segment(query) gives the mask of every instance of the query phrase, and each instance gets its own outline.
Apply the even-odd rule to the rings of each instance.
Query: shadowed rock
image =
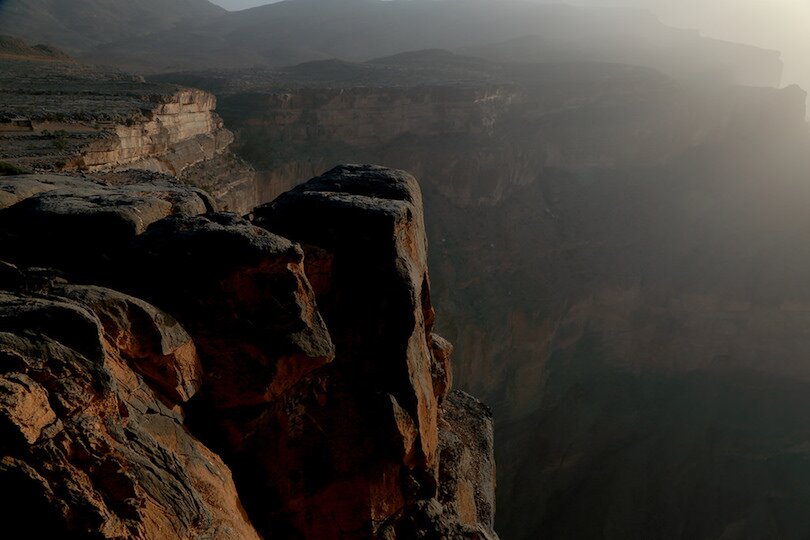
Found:
[[[95,314],[101,322],[105,338],[116,346],[132,367],[161,390],[174,402],[186,402],[196,393],[202,383],[202,370],[195,346],[188,334],[173,317],[138,299],[112,290],[93,286],[64,285],[53,289],[52,294],[65,297],[80,303]]]
[[[137,239],[128,265],[122,272],[129,287],[176,316],[189,329],[200,351],[206,378],[207,402],[216,409],[258,404],[273,400],[311,371],[331,361],[334,353],[330,337],[314,304],[314,297],[304,274],[302,250],[288,240],[269,233],[232,214],[209,214],[205,216],[177,215],[156,223]]]
[[[256,225],[233,214],[212,212],[196,190],[173,185],[111,187],[80,179],[24,177],[3,185],[7,207],[0,210],[0,234],[11,241],[0,245],[2,286],[12,292],[0,293],[0,452],[0,480],[25,495],[22,504],[42,513],[38,536],[158,538],[255,538],[255,529],[267,538],[495,538],[491,530],[491,483],[481,484],[479,493],[460,477],[486,481],[492,447],[457,435],[451,455],[463,458],[457,465],[442,462],[453,429],[491,433],[490,416],[473,406],[446,415],[439,404],[451,407],[450,344],[433,333],[421,196],[415,180],[406,173],[369,166],[343,166],[255,211]],[[0,516],[12,521],[21,504],[7,500]],[[453,419],[467,411],[481,417],[467,424]]]
[[[329,291],[318,298],[318,304],[335,339],[338,353],[335,361],[349,374],[363,373],[367,392],[389,392],[411,416],[419,431],[419,463],[428,467],[433,465],[436,449],[436,423],[437,405],[430,372],[432,357],[428,339],[433,320],[433,310],[430,304],[422,203],[419,187],[414,178],[406,173],[374,166],[347,165],[339,167],[292,190],[274,201],[255,210],[255,223],[302,244],[307,254],[331,260],[331,273],[321,287]]]
[[[136,184],[113,187],[82,179],[54,175],[40,176],[3,177],[0,181],[0,239],[3,243],[3,252],[16,261],[32,265],[52,266],[69,272],[99,279],[108,277],[111,272],[109,261],[127,248],[137,234],[141,233],[152,223],[172,214],[181,213],[197,214],[204,213],[212,208],[212,203],[204,191],[177,184]]]
[[[443,420],[440,430],[440,463],[439,474],[440,488],[438,498],[453,522],[458,523],[464,528],[478,531],[482,538],[492,538],[495,515],[495,482],[494,439],[492,413],[484,404],[464,392],[452,391],[443,405]]]
[[[226,420],[230,432],[246,435],[230,448],[254,475],[235,473],[260,531],[282,531],[290,538],[326,538],[342,536],[354,538],[476,538],[483,531],[491,532],[491,522],[478,529],[464,526],[456,512],[446,512],[437,498],[439,427],[441,415],[438,402],[448,391],[450,345],[431,333],[434,315],[430,300],[421,194],[415,179],[406,173],[374,166],[347,165],[333,169],[254,211],[254,223],[300,243],[305,253],[305,267],[336,348],[335,361],[307,378],[255,419],[233,418]]]

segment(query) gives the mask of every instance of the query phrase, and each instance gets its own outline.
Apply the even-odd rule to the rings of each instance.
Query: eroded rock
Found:
[[[4,434],[0,443],[0,479],[4,532],[14,536],[23,531],[21,516],[36,512],[35,524],[26,520],[25,537],[52,538],[204,538],[237,539],[258,537],[243,513],[227,466],[185,430],[179,408],[161,398],[128,363],[128,351],[142,346],[130,342],[124,349],[100,321],[93,309],[107,318],[122,317],[114,323],[120,328],[131,327],[132,321],[123,321],[133,313],[116,311],[123,295],[94,290],[84,295],[74,291],[72,300],[0,294],[0,427]],[[6,436],[8,427],[16,428],[17,434]]]
[[[207,402],[216,409],[261,404],[275,399],[309,372],[331,361],[334,351],[329,335],[314,302],[314,296],[304,274],[302,250],[290,241],[254,226],[233,214],[210,214],[203,216],[176,215],[156,223],[137,239],[126,269],[122,269],[128,287],[176,316],[191,333],[201,354],[206,380]]]
[[[264,476],[254,476],[244,483],[254,503],[256,494],[265,493],[264,505],[278,509],[257,526],[262,530],[280,528],[300,537],[411,537],[406,522],[418,528],[425,524],[416,517],[422,509],[442,506],[436,501],[439,404],[449,384],[446,372],[450,346],[431,338],[434,313],[430,301],[421,195],[416,181],[406,173],[373,166],[350,165],[339,167],[254,210],[255,223],[301,244],[305,254],[305,269],[316,293],[317,302],[336,345],[335,361],[316,372],[252,422],[228,418],[229,430],[245,434],[244,444],[234,451],[247,461],[273,463],[262,468]],[[293,479],[287,478],[291,470],[298,471]]]
[[[440,434],[439,500],[444,507],[444,519],[465,528],[479,531],[482,538],[494,538],[495,498],[495,482],[494,439],[492,413],[485,405],[470,395],[460,391],[449,392],[444,404]]]
[[[99,317],[106,340],[115,345],[122,355],[135,370],[162,390],[173,401],[179,403],[186,402],[197,392],[202,382],[202,368],[192,339],[174,318],[141,300],[109,289],[93,286],[65,285],[52,289],[52,294],[65,297],[80,303]]]
[[[303,248],[321,258],[326,251],[331,257],[331,274],[321,287],[330,291],[318,298],[318,304],[334,337],[338,353],[336,360],[347,373],[364,374],[368,392],[389,392],[413,418],[420,432],[419,443],[422,463],[429,468],[435,460],[437,405],[430,372],[432,358],[428,337],[434,319],[430,302],[421,193],[415,179],[406,173],[373,166],[348,165],[339,167],[292,190],[272,203],[255,209],[256,224],[303,244]],[[322,283],[324,276],[314,276]]]
[[[3,253],[16,262],[31,265],[51,266],[70,273],[101,280],[113,273],[109,263],[111,259],[121,256],[135,237],[156,221],[177,213],[200,214],[213,209],[211,199],[201,190],[178,184],[161,183],[109,186],[89,180],[56,175],[3,177],[0,181],[0,239],[3,243]]]
[[[254,211],[255,223],[233,214],[212,212],[197,190],[174,185],[105,186],[86,178],[22,178],[0,185],[8,207],[0,210],[0,257],[4,258],[0,298],[0,431],[0,479],[25,495],[21,501],[5,501],[16,513],[22,504],[42,512],[39,536],[130,538],[255,538],[257,532],[267,538],[492,538],[491,420],[486,410],[449,395],[451,345],[432,332],[434,314],[430,299],[421,197],[416,181],[406,173],[370,166],[343,166]]]

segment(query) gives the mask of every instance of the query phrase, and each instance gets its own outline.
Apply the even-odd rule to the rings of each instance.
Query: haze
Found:
[[[266,0],[217,0],[213,2],[231,11],[241,10],[271,3]]]
[[[762,47],[782,51],[785,64],[783,84],[798,84],[806,89],[810,88],[810,58],[807,53],[810,48],[810,35],[807,31],[810,20],[810,3],[806,0],[572,0],[564,3],[597,6],[632,6],[650,9],[668,24],[686,28],[697,28],[706,36],[730,41],[746,43]],[[266,0],[214,0],[215,3],[229,10],[241,10],[271,3]]]
[[[491,540],[673,538],[723,539],[810,538],[810,128],[805,88],[810,90],[810,0],[285,0],[152,0],[0,0],[0,538],[323,538]]]
[[[810,59],[807,54],[810,49],[810,35],[807,30],[810,19],[810,3],[806,0],[583,0],[574,3],[583,5],[606,6],[631,5],[648,8],[660,16],[663,21],[674,26],[697,28],[705,35],[726,40],[745,43],[782,51],[785,64],[784,84],[798,83],[806,89],[810,86]]]

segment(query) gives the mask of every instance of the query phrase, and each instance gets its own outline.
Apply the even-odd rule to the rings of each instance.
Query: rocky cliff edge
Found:
[[[416,180],[406,173],[377,167],[348,165],[337,168],[254,210],[249,219],[215,211],[215,203],[203,191],[183,185],[154,183],[113,186],[62,174],[15,176],[0,178],[0,355],[0,515],[11,536],[78,538],[494,538],[494,473],[492,419],[487,408],[469,395],[451,390],[450,344],[434,333],[421,196]],[[24,518],[33,508],[41,518],[34,521]]]

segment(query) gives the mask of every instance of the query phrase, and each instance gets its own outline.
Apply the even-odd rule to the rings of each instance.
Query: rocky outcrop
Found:
[[[109,135],[82,149],[78,156],[67,161],[65,168],[70,169],[93,170],[124,168],[138,168],[176,174],[201,161],[211,159],[225,150],[233,140],[232,134],[223,128],[222,122],[215,114],[216,100],[213,95],[199,90],[182,89],[158,98],[151,108],[141,111],[142,120],[130,124],[110,126]]]
[[[302,244],[307,260],[315,263],[310,277],[320,309],[335,339],[336,355],[332,366],[302,385],[309,399],[296,402],[295,419],[321,426],[322,432],[306,428],[302,434],[283,409],[265,419],[266,435],[257,434],[256,456],[277,455],[272,461],[305,471],[321,466],[325,476],[308,479],[306,473],[284,487],[288,498],[302,514],[314,516],[311,524],[298,518],[288,526],[301,537],[332,537],[349,534],[359,537],[379,534],[385,524],[417,499],[429,499],[435,495],[439,412],[431,375],[433,358],[429,343],[433,319],[426,265],[426,246],[420,193],[412,177],[382,169],[345,167],[316,178],[265,206],[255,210],[255,223]],[[281,471],[272,471],[264,483],[267,487],[278,485]],[[265,448],[266,440],[280,439],[280,446]],[[362,426],[381,425],[379,432]],[[287,445],[301,450],[290,455]],[[344,510],[335,516],[336,503]],[[358,449],[356,439],[366,440]]]
[[[455,390],[449,394],[444,407],[439,442],[440,453],[439,488],[438,500],[444,505],[445,512],[451,515],[461,530],[474,531],[482,537],[487,537],[494,528],[495,510],[495,492],[496,472],[494,460],[494,439],[492,413],[486,406],[468,394]]]
[[[42,175],[4,177],[0,183],[0,260],[0,332],[0,346],[7,365],[0,372],[0,469],[3,516],[13,532],[32,529],[18,518],[25,507],[41,513],[36,532],[48,537],[215,538],[493,538],[494,478],[491,413],[471,397],[451,391],[450,344],[434,334],[421,194],[416,181],[407,173],[369,166],[342,166],[253,211],[252,220],[214,211],[214,204],[201,190],[177,184],[104,185],[87,178]]]
[[[55,288],[48,296],[9,292],[0,293],[0,348],[3,360],[0,374],[0,480],[4,533],[11,537],[110,538],[259,538],[242,511],[230,473],[224,462],[185,430],[181,407],[199,387],[199,361],[190,338],[170,316],[145,303],[110,290],[90,287]],[[36,520],[23,519],[35,513]]]
[[[108,173],[111,179],[123,177],[125,172],[139,170],[172,176],[209,190],[224,208],[246,214],[257,203],[255,181],[252,169],[228,151],[234,137],[215,112],[216,98],[208,92],[171,85],[148,84],[138,77],[83,65],[67,60],[39,61],[23,58],[2,57],[0,121],[0,161],[28,170],[41,171]]]

